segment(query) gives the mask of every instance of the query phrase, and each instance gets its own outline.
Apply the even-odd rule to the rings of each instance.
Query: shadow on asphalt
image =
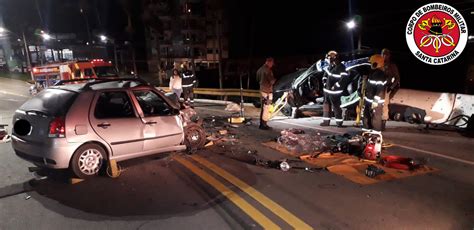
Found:
[[[75,184],[68,184],[69,174],[63,171],[41,171],[47,174],[48,178],[41,180],[33,180],[18,185],[0,188],[0,194],[13,195],[25,192],[48,209],[62,215],[74,218],[95,220],[99,217],[87,214],[101,215],[100,220],[104,216],[113,219],[120,217],[127,217],[127,219],[148,219],[167,218],[182,215],[191,215],[218,205],[217,213],[224,211],[226,215],[240,215],[235,212],[235,207],[228,204],[222,204],[226,199],[212,187],[168,155],[160,155],[160,157],[135,159],[120,164],[124,170],[119,178],[113,179],[105,176],[101,176]],[[251,181],[255,181],[255,175],[243,164],[238,164],[235,169],[249,177]],[[77,213],[78,209],[89,214]],[[192,163],[201,168],[197,163]]]

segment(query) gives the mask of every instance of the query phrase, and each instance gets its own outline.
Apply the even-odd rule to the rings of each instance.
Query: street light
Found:
[[[357,29],[358,35],[358,43],[357,50],[361,51],[361,46],[362,34],[360,26],[361,24],[362,19],[360,16],[356,15],[353,19],[347,22],[346,21],[346,26],[349,30],[353,30],[357,27],[360,27]],[[352,34],[351,35],[352,37]]]
[[[6,29],[2,27],[0,27],[0,33],[2,33],[6,32]]]
[[[346,25],[348,29],[354,29],[356,26],[356,24],[354,20],[352,20],[348,22],[347,21]]]
[[[107,37],[105,35],[101,35],[99,36],[101,41],[103,42],[107,42]]]
[[[47,41],[51,39],[52,38],[51,35],[50,35],[46,33],[42,33],[41,35],[43,39]]]

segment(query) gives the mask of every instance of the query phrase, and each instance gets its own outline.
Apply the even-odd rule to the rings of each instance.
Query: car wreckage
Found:
[[[453,126],[459,128],[464,128],[473,129],[474,123],[474,95],[461,94],[455,93],[434,92],[409,89],[399,89],[390,101],[389,108],[389,116],[391,120],[402,121],[413,123]],[[298,116],[299,112],[310,107],[314,111],[322,113],[323,93],[323,87],[322,78],[324,73],[324,69],[330,64],[324,59],[318,61],[306,69],[300,69],[293,73],[284,76],[277,81],[274,87],[274,114],[280,111],[287,116]],[[361,96],[363,77],[368,75],[371,70],[368,56],[363,58],[351,59],[343,62],[349,75],[349,83],[345,89],[341,98],[341,105],[346,120],[352,120],[356,118],[357,114],[356,109],[359,104]]]

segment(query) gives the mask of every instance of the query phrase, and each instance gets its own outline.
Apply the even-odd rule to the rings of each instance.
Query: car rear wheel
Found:
[[[105,150],[100,146],[96,144],[85,144],[75,151],[71,163],[71,169],[75,176],[84,179],[95,176],[98,174],[103,165],[105,161]]]

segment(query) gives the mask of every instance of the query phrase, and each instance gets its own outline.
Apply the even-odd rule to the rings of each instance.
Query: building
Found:
[[[183,63],[189,63],[197,69],[204,68],[217,68],[219,60],[228,58],[227,22],[224,17],[224,8],[219,6],[219,1],[205,0],[171,0],[150,3],[154,14],[157,15],[153,19],[155,23],[147,23],[146,35],[148,54],[148,67],[150,72],[157,72],[161,69],[168,70]]]

